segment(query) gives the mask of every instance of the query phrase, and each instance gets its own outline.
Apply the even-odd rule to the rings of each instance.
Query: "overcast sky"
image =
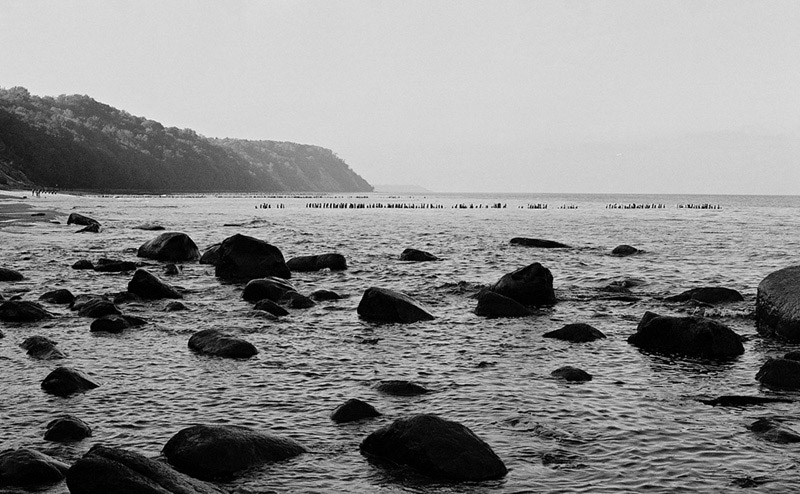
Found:
[[[313,144],[331,149],[372,184],[417,184],[436,191],[543,192],[744,193],[800,194],[800,2],[796,0],[646,1],[567,0],[559,1],[407,1],[301,1],[0,0],[0,87],[24,86],[37,95],[84,94],[133,114],[214,137],[281,140]]]

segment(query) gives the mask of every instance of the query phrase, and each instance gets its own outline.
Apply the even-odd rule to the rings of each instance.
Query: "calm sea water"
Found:
[[[800,431],[796,402],[744,408],[714,408],[696,399],[724,394],[776,396],[753,379],[765,359],[794,348],[759,338],[752,319],[757,284],[771,271],[800,262],[800,197],[709,196],[510,195],[338,196],[315,198],[219,196],[136,197],[60,196],[30,198],[29,203],[62,211],[61,224],[17,224],[0,227],[2,263],[26,274],[24,282],[0,283],[0,294],[33,300],[46,291],[64,287],[76,294],[123,292],[132,274],[107,274],[70,269],[75,260],[105,257],[136,260],[136,248],[158,234],[132,228],[150,221],[190,235],[201,249],[239,232],[278,245],[285,257],[330,252],[346,255],[348,271],[293,274],[292,281],[302,294],[325,288],[347,296],[276,320],[255,311],[241,298],[242,285],[220,284],[209,265],[187,264],[179,276],[164,276],[160,263],[147,261],[148,269],[184,291],[188,312],[164,312],[166,301],[121,305],[122,312],[146,318],[150,324],[121,335],[103,336],[89,333],[90,319],[78,317],[63,306],[47,306],[58,318],[38,324],[3,324],[0,447],[32,447],[71,463],[96,443],[121,447],[155,457],[174,433],[194,423],[239,424],[297,439],[312,452],[255,470],[222,487],[237,493],[277,492],[494,493],[549,492],[720,492],[745,488],[757,492],[788,492],[800,488],[798,448],[763,441],[746,428],[759,417],[776,417]],[[500,481],[451,485],[388,473],[369,464],[357,450],[366,435],[401,416],[431,412],[465,424],[490,444],[510,470]],[[717,363],[644,354],[625,342],[646,310],[675,315],[704,314],[719,320],[747,338],[745,354],[732,362]],[[559,304],[524,319],[486,319],[474,316],[474,290],[534,261],[552,270]],[[364,290],[373,285],[404,291],[426,305],[437,319],[409,325],[375,325],[359,320],[355,309]],[[261,353],[246,361],[195,356],[186,346],[191,333],[219,327],[253,342]],[[102,386],[82,395],[62,399],[45,394],[38,384],[58,364],[82,370]],[[713,310],[663,302],[661,298],[698,286],[725,286],[741,291],[746,301]],[[94,437],[69,446],[43,441],[44,425],[61,413],[75,414],[93,427]],[[587,322],[604,332],[609,339],[579,345],[543,338],[542,334],[573,322]],[[329,413],[353,396],[369,402],[384,416],[344,426],[330,422]],[[30,359],[17,344],[36,333],[54,339],[69,356],[64,362]],[[435,391],[422,397],[390,397],[373,390],[378,381],[410,379]],[[438,204],[442,209],[309,209],[307,202]],[[542,250],[509,245],[515,235],[551,239],[574,246],[564,250]],[[70,211],[92,216],[104,225],[100,234],[80,234],[65,222]],[[623,279],[631,281],[637,302],[608,301],[600,288]],[[593,374],[591,382],[573,385],[550,378],[551,371],[568,364]],[[428,251],[443,259],[432,263],[405,263],[397,259],[406,246]],[[611,249],[624,242],[646,251],[626,259],[609,256]],[[664,209],[606,209],[607,204],[665,204]],[[676,204],[718,204],[722,209],[678,209]],[[455,204],[489,205],[503,203],[505,208],[452,209]],[[524,209],[524,205],[547,202],[548,209]],[[67,492],[63,483],[44,492]]]

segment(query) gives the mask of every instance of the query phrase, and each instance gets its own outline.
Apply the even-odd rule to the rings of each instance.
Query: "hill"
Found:
[[[330,150],[316,146],[285,142],[206,138],[189,129],[164,127],[161,123],[132,115],[84,96],[36,97],[20,86],[9,89],[0,88],[0,185],[34,186],[60,189],[195,192],[206,191],[275,192],[368,192],[374,189]]]

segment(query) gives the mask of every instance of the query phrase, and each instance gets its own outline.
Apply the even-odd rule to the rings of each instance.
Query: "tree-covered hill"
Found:
[[[148,192],[165,191],[332,192],[356,192],[371,191],[372,187],[331,151],[315,146],[281,142],[206,138],[189,129],[168,128],[155,121],[133,115],[98,102],[87,96],[36,97],[20,86],[9,89],[0,88],[0,184],[68,189],[123,190]]]

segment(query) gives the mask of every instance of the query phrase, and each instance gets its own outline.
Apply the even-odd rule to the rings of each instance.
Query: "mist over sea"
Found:
[[[753,379],[764,360],[795,348],[760,338],[753,320],[757,283],[774,270],[800,263],[800,196],[741,196],[506,194],[345,194],[316,196],[192,195],[161,196],[29,195],[28,204],[61,212],[60,223],[24,222],[0,226],[2,265],[25,274],[23,282],[0,282],[0,294],[34,300],[50,289],[65,288],[74,293],[111,294],[125,291],[132,274],[72,270],[74,261],[107,258],[141,261],[164,281],[182,289],[186,312],[165,312],[166,301],[120,304],[123,314],[143,317],[149,324],[114,336],[89,333],[90,319],[79,317],[64,306],[45,305],[57,318],[39,323],[3,323],[0,448],[32,447],[71,464],[96,444],[123,447],[154,458],[172,435],[192,424],[236,424],[293,438],[311,451],[293,459],[257,468],[221,486],[231,492],[482,493],[561,492],[724,492],[751,486],[750,492],[789,492],[799,488],[797,447],[764,441],[746,427],[761,417],[777,417],[788,427],[800,430],[797,402],[750,407],[712,407],[697,400],[728,394],[768,396],[800,400],[800,393],[764,389]],[[166,276],[160,262],[136,258],[137,248],[160,233],[133,228],[147,222],[188,234],[202,250],[236,233],[260,238],[280,248],[285,258],[334,252],[345,255],[349,268],[340,272],[293,273],[291,281],[302,294],[326,288],[348,297],[272,318],[241,299],[243,285],[220,283],[212,266],[186,262],[180,275]],[[449,485],[380,469],[359,454],[359,444],[368,434],[399,417],[429,412],[464,424],[491,446],[510,470],[503,480]],[[643,353],[626,342],[646,310],[665,315],[705,315],[723,323],[745,338],[745,355],[724,363]],[[558,303],[519,320],[476,317],[473,294],[508,272],[537,261],[552,271]],[[360,320],[355,310],[365,289],[375,286],[400,290],[422,303],[437,319],[408,325],[374,324]],[[191,334],[210,327],[226,330],[255,344],[260,354],[245,361],[194,355],[186,346]],[[41,380],[59,364],[86,372],[101,387],[67,399],[48,395],[40,387]],[[723,286],[741,291],[745,302],[714,307],[664,302],[663,297],[701,286]],[[92,426],[92,438],[66,445],[42,440],[46,423],[68,412]],[[376,419],[338,425],[329,420],[330,412],[349,398],[361,398],[384,414]],[[577,322],[591,323],[609,338],[580,344],[543,338],[541,334]],[[18,344],[33,334],[52,338],[69,357],[61,361],[39,361],[28,357]],[[409,379],[434,391],[419,397],[389,397],[373,389],[381,380]],[[594,380],[570,384],[550,377],[550,372],[567,364],[586,370]],[[509,244],[512,237],[533,237],[567,243],[570,249],[538,249]],[[65,224],[71,211],[89,216],[102,223],[101,233],[75,233],[80,227]],[[439,256],[438,262],[415,263],[399,261],[400,252],[410,246]],[[604,289],[613,283],[630,285],[631,300],[612,300]],[[629,257],[612,257],[611,250],[624,243],[644,251]],[[344,208],[309,208],[319,203],[349,205]],[[64,482],[44,492],[67,493]],[[678,208],[706,204],[716,209]],[[650,208],[607,208],[634,204]]]

